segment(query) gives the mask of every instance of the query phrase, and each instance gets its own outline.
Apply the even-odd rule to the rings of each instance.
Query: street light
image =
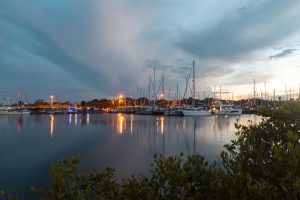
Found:
[[[54,96],[52,94],[50,97],[50,102],[52,108],[53,106],[53,100]]]
[[[119,97],[119,102],[118,100],[119,105],[121,105],[123,100],[124,97],[123,107],[124,105],[126,108],[126,97],[125,97],[121,94],[117,97]]]

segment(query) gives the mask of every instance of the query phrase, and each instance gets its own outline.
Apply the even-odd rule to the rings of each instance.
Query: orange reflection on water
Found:
[[[50,115],[50,132],[52,138],[54,135],[54,115]]]
[[[123,115],[122,114],[118,114],[117,117],[117,133],[119,134],[123,134],[124,129],[126,129],[126,121]]]
[[[156,133],[160,133],[163,134],[164,132],[164,117],[157,117],[156,120]]]
[[[130,132],[132,135],[133,131],[133,126],[134,116],[132,115],[130,115]]]
[[[160,128],[161,134],[164,134],[164,117],[161,117],[160,120]]]

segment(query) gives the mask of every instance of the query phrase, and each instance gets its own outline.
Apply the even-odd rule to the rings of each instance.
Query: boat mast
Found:
[[[214,84],[214,86],[213,98],[215,101],[216,97],[216,89]]]
[[[256,83],[254,78],[253,80],[254,85],[253,88],[253,105],[255,108],[256,110]]]
[[[187,76],[186,79],[186,86],[184,96],[184,98],[186,94],[185,104],[187,104],[187,100],[188,96],[187,92],[188,86],[188,82],[189,80]]]
[[[299,86],[298,90],[299,88],[298,94],[298,98],[300,101],[300,84],[299,82]]]
[[[139,102],[139,85],[137,83],[137,94],[136,99],[137,97],[137,102]]]
[[[220,97],[219,95],[220,101],[222,101],[222,95],[221,97],[222,92],[222,88],[220,84],[220,92],[219,90],[220,94]]]
[[[266,87],[266,82],[264,82],[264,85],[265,93],[264,95],[265,97],[264,96],[265,100],[267,100],[267,96]]]
[[[149,99],[149,103],[148,101],[149,104],[148,104],[150,107],[151,95],[151,76],[149,73],[149,80],[148,93],[149,97],[148,95]]]
[[[193,59],[193,107],[195,107],[195,62]]]
[[[154,81],[153,85],[154,95],[154,106],[155,108],[156,95],[155,82],[155,67],[154,70]]]
[[[165,99],[164,94],[165,96],[164,87],[164,76],[162,74],[162,98]]]
[[[177,84],[176,97],[176,105],[178,105],[178,101],[179,97],[178,92],[178,82]]]

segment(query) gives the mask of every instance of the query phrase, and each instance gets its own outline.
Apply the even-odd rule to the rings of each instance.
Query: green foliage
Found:
[[[51,179],[49,185],[45,188],[32,188],[33,191],[39,195],[39,199],[48,200],[54,199],[58,200],[67,199],[73,200],[94,199],[116,199],[118,192],[118,185],[113,177],[115,171],[111,168],[107,168],[100,172],[94,170],[88,174],[83,175],[79,175],[75,174],[77,165],[79,162],[79,158],[73,157],[75,158],[60,160],[52,164],[50,171]]]
[[[291,102],[287,103],[280,103],[275,110],[262,110],[261,114],[263,117],[261,124],[253,124],[246,126],[237,125],[237,133],[238,138],[228,145],[225,145],[227,152],[222,152],[221,156],[225,171],[230,177],[231,184],[236,191],[237,196],[232,196],[235,198],[245,197],[249,198],[290,199],[295,199],[300,198],[299,182],[300,174],[300,146],[299,142],[300,130],[300,106],[299,102]]]
[[[3,190],[1,190],[0,193],[0,200],[20,200],[20,197],[18,195],[14,195],[6,192]]]
[[[166,157],[155,154],[150,177],[141,176],[137,177],[133,176],[125,179],[120,184],[114,179],[114,169],[107,168],[100,172],[95,171],[85,174],[76,174],[76,167],[79,162],[78,158],[60,160],[51,165],[51,180],[46,188],[33,189],[40,199],[73,199],[77,200],[86,199],[183,199],[300,199],[300,102],[290,102],[288,103],[279,103],[274,110],[262,110],[261,114],[263,118],[261,123],[244,126],[236,124],[237,132],[237,139],[225,146],[225,150],[221,154],[221,163],[208,163],[201,155],[191,155],[184,159],[183,155]],[[19,198],[5,193],[1,190],[0,199],[17,199]]]

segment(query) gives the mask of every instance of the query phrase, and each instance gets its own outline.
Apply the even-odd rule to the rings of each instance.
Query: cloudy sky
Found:
[[[258,91],[262,90],[265,81],[269,90],[283,91],[285,87],[298,89],[300,81],[300,11],[300,0],[212,0],[208,1],[188,0],[120,0],[116,1],[98,0],[13,0],[0,0],[0,98],[9,97],[13,99],[22,88],[28,99],[48,98],[51,93],[61,100],[72,99],[76,100],[111,97],[123,92],[126,96],[136,95],[136,87],[147,89],[149,72],[153,77],[153,66],[157,69],[157,88],[161,75],[165,76],[165,90],[170,89],[173,98],[177,82],[182,94],[185,87],[185,79],[192,64],[192,60],[196,60],[197,92],[211,91],[214,85],[218,88],[221,84],[223,90],[233,91],[235,95],[245,95],[252,92],[253,79],[256,79]]]

